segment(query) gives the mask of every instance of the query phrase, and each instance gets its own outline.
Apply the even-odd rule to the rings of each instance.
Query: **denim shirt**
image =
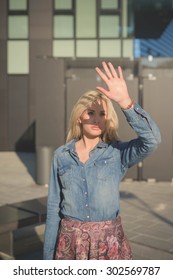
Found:
[[[137,138],[127,142],[115,141],[111,143],[99,142],[95,148],[90,153],[90,157],[86,163],[81,163],[75,150],[75,142],[79,139],[75,139],[55,150],[52,162],[51,172],[48,196],[47,213],[47,217],[45,233],[44,248],[44,259],[53,259],[57,238],[58,231],[61,218],[65,216],[84,221],[98,221],[111,220],[117,217],[120,211],[119,194],[119,185],[128,168],[142,160],[156,149],[161,140],[159,129],[151,118],[139,105],[135,103],[133,108],[123,111],[130,126],[134,129],[137,134]]]

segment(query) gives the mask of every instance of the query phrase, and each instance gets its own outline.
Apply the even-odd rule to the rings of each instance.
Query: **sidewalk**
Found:
[[[133,251],[134,259],[139,260],[149,259],[168,260],[173,260],[173,184],[170,182],[159,182],[155,183],[143,182],[128,182],[122,182],[120,187],[121,213],[122,220],[125,232],[129,239]],[[45,196],[47,196],[48,188],[44,186],[37,185],[35,181],[35,154],[21,153],[17,154],[13,152],[0,152],[0,206],[9,203],[13,203]],[[33,252],[35,253],[22,255],[20,259],[42,259],[42,252],[40,251]]]
[[[168,182],[146,183],[148,182],[133,182],[131,183],[122,183],[120,192],[121,198],[122,218],[125,231],[130,241],[134,254],[134,259],[146,259],[173,260],[173,185]]]

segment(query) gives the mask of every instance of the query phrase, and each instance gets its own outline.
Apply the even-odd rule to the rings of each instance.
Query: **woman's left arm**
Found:
[[[155,151],[160,143],[161,143],[161,137],[159,129],[156,124],[152,119],[147,112],[142,109],[137,103],[134,103],[133,107],[127,110],[123,110],[123,114],[124,113],[129,124],[134,130],[136,133],[138,137],[137,138],[127,142],[118,142],[117,145],[118,149],[121,151],[121,155],[122,163],[125,169],[130,167],[137,163],[137,162],[141,161]]]
[[[121,67],[118,67],[118,76],[112,64],[103,62],[102,64],[105,72],[104,74],[97,66],[96,70],[102,80],[106,83],[108,90],[101,87],[97,87],[97,89],[107,96],[110,99],[118,103],[124,113],[129,124],[134,129],[138,136],[137,138],[127,142],[119,142],[118,147],[121,151],[122,164],[126,168],[130,167],[143,159],[154,151],[160,143],[161,141],[160,131],[155,123],[151,118],[148,113],[143,110],[138,104],[133,102],[129,95],[126,83],[123,77],[122,71]]]

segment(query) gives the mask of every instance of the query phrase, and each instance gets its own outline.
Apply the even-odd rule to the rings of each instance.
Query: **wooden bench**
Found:
[[[0,209],[0,252],[3,252],[2,253],[10,256],[14,256],[14,235],[17,230],[31,226],[35,226],[44,223],[46,218],[46,213],[47,197],[43,197],[41,198],[35,199],[13,204],[1,206]]]

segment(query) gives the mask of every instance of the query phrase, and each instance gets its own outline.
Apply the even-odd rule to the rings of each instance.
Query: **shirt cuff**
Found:
[[[138,120],[142,117],[147,118],[147,114],[145,112],[138,103],[134,103],[133,107],[129,109],[125,110],[126,109],[122,109],[122,110],[126,117],[129,122],[134,122]]]

